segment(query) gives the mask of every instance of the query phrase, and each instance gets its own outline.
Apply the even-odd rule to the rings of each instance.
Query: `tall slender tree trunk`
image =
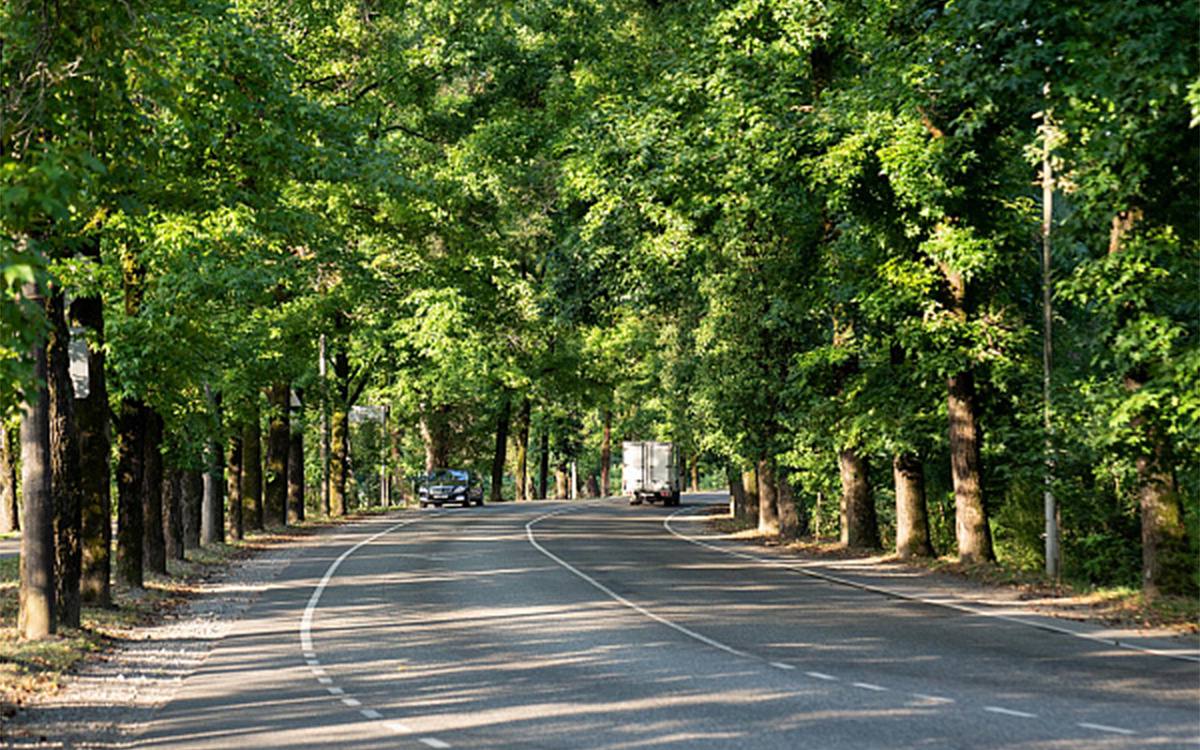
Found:
[[[505,396],[497,422],[494,453],[491,474],[491,483],[489,497],[490,502],[499,502],[502,498],[502,493],[504,470],[507,460],[507,453],[508,437],[511,415],[511,396]]]
[[[742,472],[743,497],[745,502],[743,506],[736,509],[736,516],[738,521],[748,524],[755,524],[759,513],[760,499],[757,467],[752,467]]]
[[[786,538],[797,538],[807,534],[807,513],[798,508],[794,488],[785,476],[777,471],[776,476],[778,513],[779,517],[780,535]]]
[[[50,398],[51,488],[54,506],[56,605],[59,625],[76,629],[80,624],[80,588],[82,545],[81,497],[82,493],[79,446],[74,413],[74,389],[70,374],[69,350],[70,333],[66,318],[64,293],[60,289],[47,299],[46,309],[51,328],[47,349],[48,387]]]
[[[990,529],[983,493],[979,430],[973,373],[968,370],[948,378],[949,443],[956,512],[956,535],[959,557],[963,562],[982,562],[995,560]]]
[[[183,491],[184,473],[180,468],[169,467],[164,470],[163,480],[161,484],[165,549],[166,558],[170,560],[182,561],[184,557]]]
[[[335,392],[331,416],[330,433],[331,437],[329,454],[330,470],[330,513],[334,516],[344,516],[348,510],[347,495],[347,488],[349,469],[349,428],[350,368],[347,354],[340,350],[335,354],[333,363]]]
[[[225,500],[224,455],[222,444],[217,436],[212,436],[207,443],[205,451],[205,471],[203,479],[203,498],[201,514],[201,540],[204,545],[212,545],[225,543],[225,519],[224,504]],[[222,422],[221,394],[212,392],[206,385],[206,391],[218,433]]]
[[[37,388],[25,394],[20,431],[21,449],[21,488],[23,496],[22,532],[19,565],[20,574],[18,629],[24,639],[43,639],[56,632],[54,567],[55,553],[53,530],[54,509],[51,491],[50,394],[46,388]],[[47,357],[44,345],[38,344],[32,350],[35,379],[44,383],[47,377]],[[34,283],[25,284],[22,294],[28,300],[41,303],[41,297]]]
[[[568,467],[561,463],[555,466],[554,476],[555,478],[555,499],[562,500],[569,499],[569,478]]]
[[[162,486],[164,472],[162,450],[163,418],[153,410],[149,408],[146,420],[146,434],[144,445],[142,497],[144,525],[144,564],[149,572],[167,575]]]
[[[523,398],[519,409],[517,421],[516,458],[516,501],[524,501],[529,499],[528,474],[528,454],[531,411],[531,404],[528,398]]]
[[[912,453],[897,453],[893,459],[893,472],[896,506],[896,553],[900,559],[910,559],[920,557],[934,557],[934,552],[930,538],[923,466],[919,457]]]
[[[80,591],[83,602],[106,607],[111,605],[111,579],[112,519],[110,409],[105,367],[103,305],[99,296],[77,298],[71,303],[70,314],[73,324],[88,332],[88,395],[75,401],[76,424],[79,440],[81,487],[81,524],[82,546]],[[98,257],[99,249],[97,245],[94,255]]]
[[[698,492],[700,488],[699,466],[700,454],[697,452],[691,456],[690,471],[690,483],[689,488],[691,492]]]
[[[425,450],[425,466],[426,472],[431,472],[437,469],[448,468],[450,461],[450,406],[440,405],[424,409],[421,418],[420,427]]]
[[[741,518],[741,509],[746,506],[745,490],[741,474],[732,468],[727,468],[726,472],[729,487],[730,501],[729,513],[731,518]]]
[[[243,456],[242,439],[235,429],[235,434],[229,438],[229,450],[227,475],[227,499],[229,511],[230,533],[235,540],[242,540],[245,536],[245,503],[242,493]]]
[[[118,498],[118,519],[116,561],[117,579],[130,588],[141,589],[144,584],[144,553],[143,532],[145,524],[142,501],[144,476],[145,433],[148,410],[140,400],[126,396],[121,403],[118,419],[118,461],[117,476]]]
[[[288,521],[287,502],[287,484],[288,478],[287,467],[290,438],[290,384],[277,382],[271,385],[267,390],[270,407],[268,425],[265,494],[265,503],[268,522],[286,526]]]
[[[764,458],[759,460],[757,473],[758,485],[758,529],[760,533],[775,535],[780,534],[780,525],[776,479],[774,463],[771,459]]]
[[[305,520],[305,478],[304,455],[304,438],[302,429],[293,429],[289,437],[288,472],[288,502],[289,520],[293,523],[299,523]]]
[[[611,408],[605,408],[603,430],[601,446],[601,462],[600,493],[603,497],[611,497],[611,466],[612,462],[611,449],[611,434],[612,412]]]
[[[244,525],[247,529],[260,530],[264,528],[264,515],[262,483],[261,428],[259,410],[255,406],[245,426],[242,437],[241,488],[242,501],[245,505],[244,514]]]
[[[869,480],[869,468],[867,460],[857,449],[846,448],[839,452],[839,464],[842,487],[841,510],[841,542],[849,547],[876,549],[881,547],[877,518],[872,491]]]
[[[544,417],[539,436],[540,445],[539,468],[539,499],[547,499],[548,495],[549,467],[549,425]]]
[[[180,486],[183,517],[183,545],[185,549],[198,549],[201,544],[201,533],[205,487],[204,472],[196,469],[184,469]]]
[[[0,533],[9,533],[19,530],[19,508],[17,500],[17,481],[14,443],[10,431],[6,425],[0,422]]]

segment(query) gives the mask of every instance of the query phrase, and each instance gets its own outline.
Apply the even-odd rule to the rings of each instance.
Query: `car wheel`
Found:
[[[419,508],[423,509],[427,508],[428,504],[427,502],[422,501],[420,502],[419,503]]]

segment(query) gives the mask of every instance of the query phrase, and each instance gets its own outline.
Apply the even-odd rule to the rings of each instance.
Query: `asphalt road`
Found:
[[[680,510],[609,501],[587,504],[538,503],[410,513],[363,522],[302,553],[147,727],[138,748],[1055,748],[1200,748],[1200,664],[1128,651],[1011,622],[898,599],[819,580],[691,543],[665,529],[664,518]],[[686,506],[672,526],[685,537],[706,534]]]

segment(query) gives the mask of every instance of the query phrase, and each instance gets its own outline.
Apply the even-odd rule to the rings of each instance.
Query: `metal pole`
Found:
[[[1052,141],[1052,127],[1050,111],[1048,106],[1043,114],[1042,128],[1043,150],[1042,177],[1043,218],[1042,223],[1043,319],[1043,412],[1045,463],[1044,484],[1045,534],[1045,563],[1047,576],[1057,580],[1060,575],[1060,553],[1057,505],[1053,490],[1054,475],[1052,401],[1052,372],[1053,350],[1052,335],[1053,313],[1051,236],[1053,215],[1053,192],[1054,186],[1051,157]],[[1047,81],[1043,90],[1045,101],[1049,104],[1050,85]]]

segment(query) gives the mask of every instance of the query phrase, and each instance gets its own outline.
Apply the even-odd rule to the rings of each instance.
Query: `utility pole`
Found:
[[[1045,535],[1045,563],[1047,576],[1056,580],[1060,577],[1060,547],[1057,504],[1053,489],[1054,473],[1052,402],[1052,375],[1053,345],[1052,341],[1053,307],[1051,236],[1053,215],[1053,194],[1054,184],[1051,159],[1053,130],[1049,105],[1050,83],[1044,84],[1043,95],[1047,106],[1042,115],[1041,133],[1043,142],[1042,181],[1043,218],[1042,222],[1043,350],[1043,417],[1045,462],[1044,485]]]

